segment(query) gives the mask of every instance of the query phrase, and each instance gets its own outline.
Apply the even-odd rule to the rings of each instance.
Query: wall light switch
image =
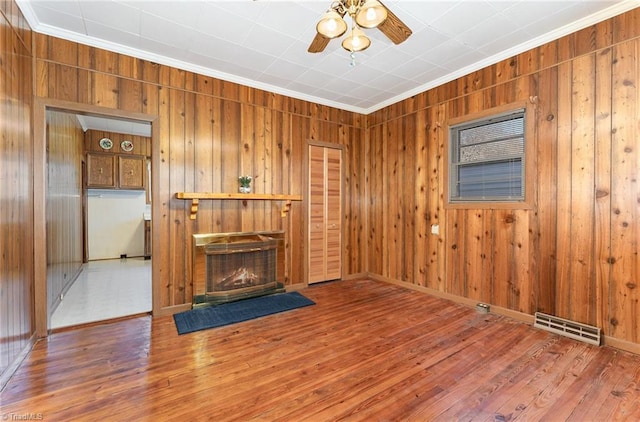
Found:
[[[435,224],[431,226],[431,233],[435,235],[439,235],[439,225],[437,224]]]

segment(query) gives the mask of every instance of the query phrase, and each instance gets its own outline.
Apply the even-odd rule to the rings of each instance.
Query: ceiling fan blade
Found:
[[[318,33],[316,33],[316,34],[310,45],[308,49],[308,52],[313,53],[318,53],[323,51],[329,43],[330,39],[325,37]]]
[[[411,29],[405,24],[394,14],[387,7],[383,5],[387,10],[388,15],[386,20],[381,24],[377,28],[391,40],[394,44],[399,44],[406,40],[412,33]]]

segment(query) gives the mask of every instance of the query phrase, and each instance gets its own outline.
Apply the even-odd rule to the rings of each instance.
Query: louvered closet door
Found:
[[[341,230],[342,178],[342,149],[310,145],[309,150],[309,242],[308,246],[309,254],[308,270],[310,283],[332,280],[341,278],[342,270],[341,260],[342,238]]]

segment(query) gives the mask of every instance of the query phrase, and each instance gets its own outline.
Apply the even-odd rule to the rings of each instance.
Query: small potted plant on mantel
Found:
[[[244,176],[240,176],[239,179],[240,184],[239,191],[241,193],[250,193],[251,191],[251,185],[252,177],[248,175]]]

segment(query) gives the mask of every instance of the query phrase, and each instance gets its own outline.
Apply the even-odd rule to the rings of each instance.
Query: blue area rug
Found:
[[[270,295],[214,306],[195,309],[173,315],[179,335],[197,331],[231,324],[311,305],[316,303],[297,292],[290,292]]]

